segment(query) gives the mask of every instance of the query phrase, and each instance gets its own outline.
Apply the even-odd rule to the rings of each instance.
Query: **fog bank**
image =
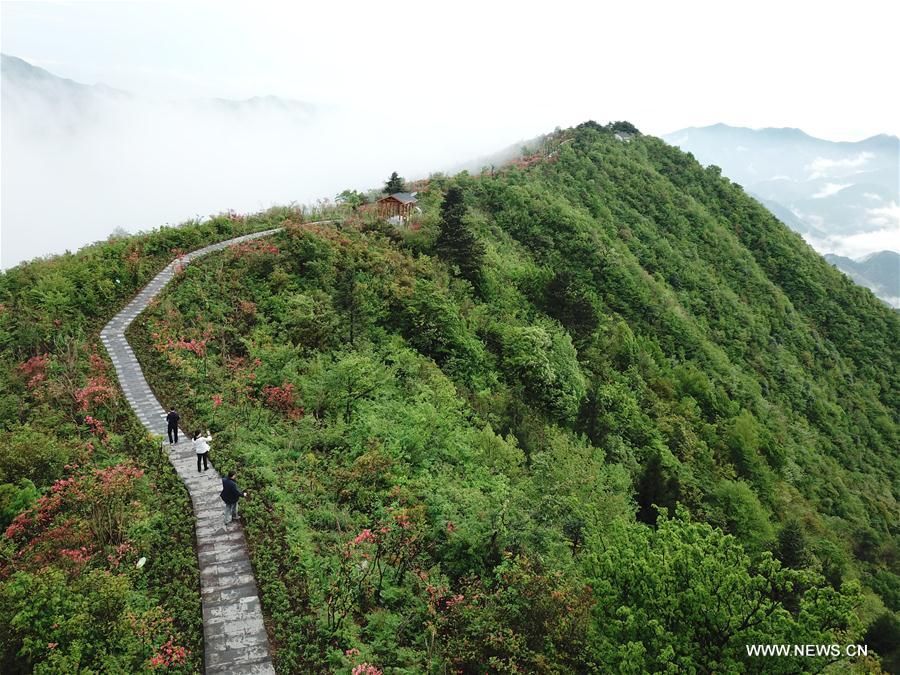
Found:
[[[170,101],[137,96],[104,87],[89,87],[40,72],[13,79],[5,56],[3,76],[1,254],[3,268],[34,257],[71,250],[106,237],[118,228],[133,232],[232,210],[242,213],[261,210],[277,204],[306,203],[332,197],[345,188],[365,189],[378,186],[395,170],[411,179],[451,166],[519,140],[516,130],[480,129],[411,113],[403,102],[390,99],[332,106],[296,102],[270,97],[235,102],[218,99]]]

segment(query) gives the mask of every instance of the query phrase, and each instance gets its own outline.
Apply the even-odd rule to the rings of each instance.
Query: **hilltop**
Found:
[[[564,672],[643,670],[754,671],[770,664],[746,655],[746,643],[868,643],[893,667],[900,580],[894,568],[898,515],[898,430],[900,317],[849,280],[717,169],[629,126],[588,123],[547,135],[523,158],[480,174],[435,175],[418,186],[421,212],[399,227],[346,207],[333,222],[314,222],[289,209],[250,219],[223,217],[203,225],[191,243],[281,224],[280,233],[192,262],[133,328],[130,338],[160,401],[179,407],[186,428],[210,428],[214,436],[212,458],[220,472],[235,469],[254,497],[242,503],[245,531],[279,672],[311,672],[369,667],[369,672],[491,671]],[[105,266],[87,266],[80,256],[22,266],[0,276],[0,329],[5,379],[29,406],[4,405],[0,423],[9,437],[25,418],[37,426],[49,403],[30,390],[21,365],[40,355],[49,381],[63,376],[67,353],[61,335],[90,332],[88,316],[109,315],[127,294],[112,281],[124,278],[131,288],[158,262],[162,246],[152,238],[101,245],[90,253]],[[778,660],[784,672],[825,668],[825,658]],[[20,510],[38,497],[16,493]],[[6,617],[25,610],[8,599]],[[854,667],[874,668],[874,655]]]

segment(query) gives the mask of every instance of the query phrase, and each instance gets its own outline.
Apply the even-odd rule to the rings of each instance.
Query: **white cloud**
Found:
[[[863,194],[864,197],[875,201],[882,201],[882,197],[880,195],[873,193],[867,192]]]
[[[830,235],[823,237],[818,237],[812,233],[805,233],[804,237],[811,246],[821,254],[834,253],[856,259],[875,252],[886,250],[900,251],[900,227],[893,226],[867,232],[848,235]]]
[[[897,202],[893,201],[883,207],[866,209],[869,224],[879,227],[887,227],[891,226],[900,229],[900,206]]]
[[[736,147],[736,151],[741,152],[745,152],[749,150],[750,149],[745,146],[741,145],[739,145]]]
[[[830,169],[841,168],[857,168],[862,166],[867,163],[870,159],[874,158],[874,154],[870,152],[861,152],[856,155],[851,157],[840,159],[832,159],[821,157],[817,157],[804,168],[812,172],[808,179],[811,180],[824,176]]]
[[[816,193],[812,195],[812,198],[818,199],[831,196],[853,185],[850,183],[841,184],[831,183],[827,183]]]

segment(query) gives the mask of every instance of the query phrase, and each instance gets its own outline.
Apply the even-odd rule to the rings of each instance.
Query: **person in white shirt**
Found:
[[[197,460],[198,472],[206,471],[209,467],[208,457],[210,448],[209,444],[212,439],[210,432],[207,429],[206,436],[202,436],[199,430],[194,432],[193,439]],[[201,460],[203,467],[201,471]]]

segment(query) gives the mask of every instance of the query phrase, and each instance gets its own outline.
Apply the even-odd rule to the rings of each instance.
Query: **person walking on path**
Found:
[[[201,432],[198,430],[193,433],[193,440],[197,457],[197,462],[198,472],[205,471],[209,468],[209,463],[208,459],[210,447],[209,444],[212,439],[210,432],[207,429],[206,436],[201,436]],[[203,467],[201,471],[201,460]]]
[[[220,495],[225,503],[224,522],[226,526],[233,520],[238,520],[237,507],[239,498],[245,497],[247,493],[240,490],[235,481],[235,472],[228,472],[228,476],[222,479],[223,489]]]
[[[178,424],[180,417],[173,406],[166,416],[167,424],[167,430],[170,444],[178,444]]]

